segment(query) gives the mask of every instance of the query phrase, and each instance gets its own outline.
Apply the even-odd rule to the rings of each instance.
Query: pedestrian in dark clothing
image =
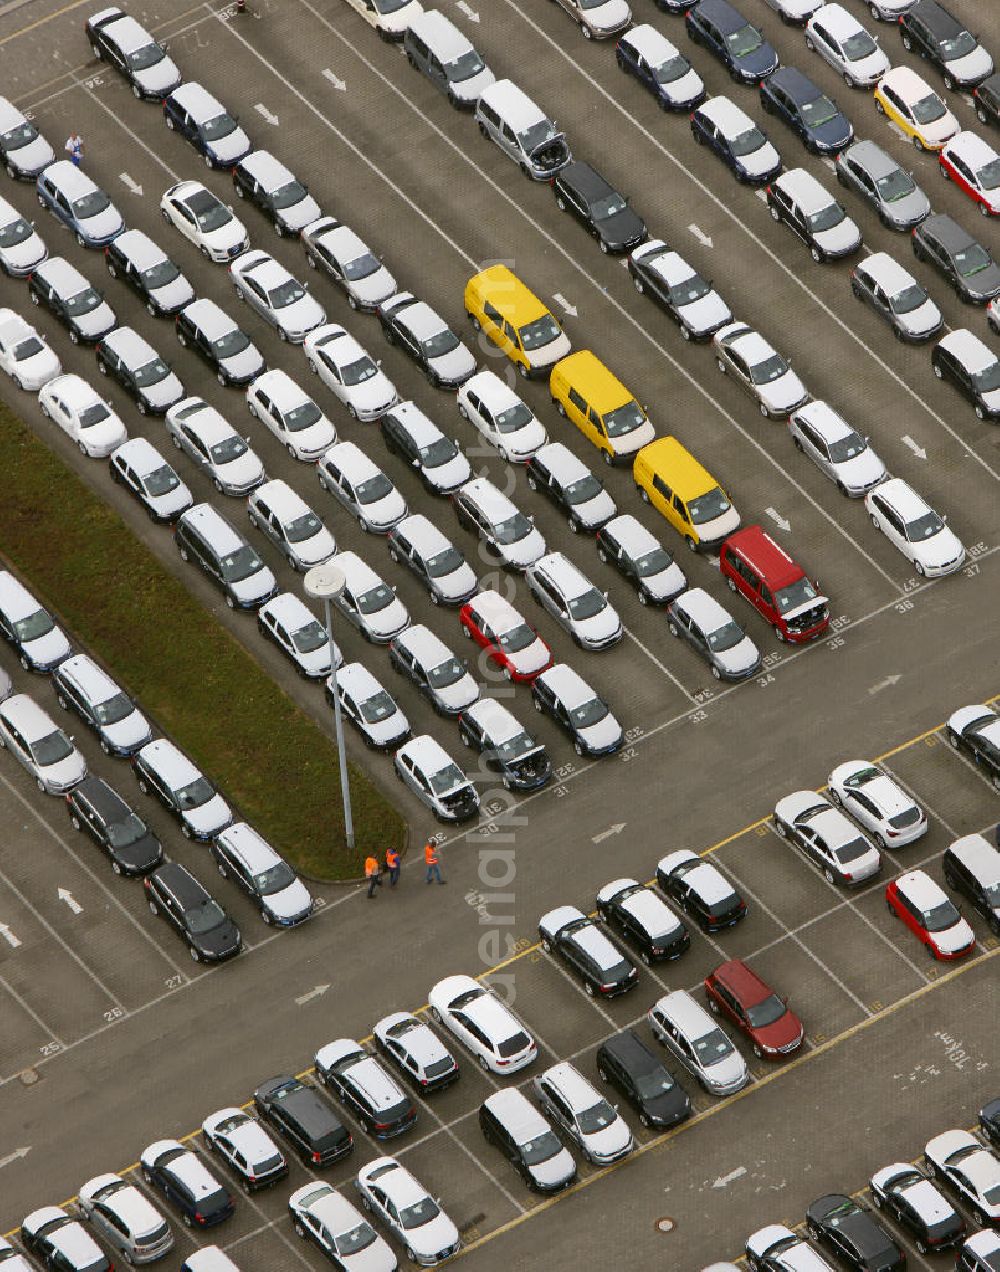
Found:
[[[373,899],[375,894],[375,888],[381,885],[380,867],[377,858],[370,856],[366,859],[365,868],[365,875],[368,881],[368,899]]]
[[[395,887],[398,881],[400,874],[400,855],[397,849],[393,847],[386,850],[385,857],[385,867],[389,876],[390,887]]]

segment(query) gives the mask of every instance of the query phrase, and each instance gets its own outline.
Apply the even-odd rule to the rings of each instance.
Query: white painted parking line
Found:
[[[696,703],[695,697],[684,685],[677,676],[675,676],[629,628],[625,626],[624,630],[626,635],[661,672],[665,677],[669,679],[692,704]]]
[[[181,180],[179,176],[160,155],[157,151],[140,138],[120,116],[110,107],[85,83],[73,76],[78,87],[103,111],[112,118],[140,149],[146,153],[161,169],[167,173],[173,183]]]
[[[588,993],[581,983],[565,969],[555,953],[548,953],[548,960],[561,977],[569,983],[577,993],[590,1003],[611,1028],[617,1029],[617,1024],[594,994]]]
[[[0,985],[10,996],[39,1027],[47,1038],[58,1044],[60,1048],[64,1046],[63,1041],[55,1031],[51,1029],[35,1010],[23,997],[4,977],[0,976]],[[9,1033],[10,1025],[9,1020],[5,1026]]]
[[[886,764],[881,764],[882,769],[935,820],[946,830],[953,840],[958,838],[959,834],[949,822],[939,813],[907,782],[895,771]]]
[[[496,1176],[472,1151],[466,1144],[459,1139],[451,1125],[445,1122],[429,1103],[425,1103],[424,1112],[437,1122],[445,1133],[489,1180],[511,1205],[519,1215],[526,1214],[526,1208],[501,1182]]]
[[[800,272],[790,266],[759,237],[740,216],[738,211],[699,178],[585,69],[581,62],[554,40],[513,0],[503,0],[504,4],[515,13],[610,106],[640,133],[740,230],[747,235],[781,272],[803,292],[914,401],[918,403],[958,446],[996,481],[1000,481],[1000,474],[941,416],[872,348],[804,281]]]

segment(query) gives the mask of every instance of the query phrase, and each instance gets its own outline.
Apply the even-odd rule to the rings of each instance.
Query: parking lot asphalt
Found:
[[[893,471],[915,482],[973,550],[966,572],[928,585],[869,527],[863,508],[842,498],[715,368],[710,349],[692,348],[555,206],[548,188],[532,185],[344,5],[253,0],[254,15],[152,4],[135,14],[169,44],[186,77],[200,80],[309,185],[323,208],[355,226],[407,286],[437,306],[463,336],[462,285],[485,262],[502,258],[562,315],[575,345],[592,347],[644,401],[659,432],[676,432],[730,490],[745,519],[775,529],[822,582],[835,619],[828,639],[803,650],[779,646],[756,615],[738,615],[767,654],[756,680],[725,690],[597,558],[515,474],[514,496],[547,537],[611,592],[629,633],[615,651],[584,655],[542,618],[519,580],[514,596],[557,653],[594,680],[629,730],[628,746],[613,760],[583,762],[516,689],[512,706],[552,750],[557,782],[509,810],[503,793],[487,793],[485,823],[472,834],[445,833],[446,890],[426,889],[412,860],[397,894],[322,888],[323,910],[301,931],[270,934],[230,888],[219,892],[249,938],[247,956],[214,971],[199,969],[144,908],[140,885],[116,879],[72,832],[61,808],[7,762],[0,773],[6,844],[0,854],[0,1122],[6,1143],[31,1150],[3,1167],[0,1225],[9,1229],[34,1206],[68,1197],[93,1173],[126,1167],[152,1139],[190,1133],[213,1108],[243,1101],[271,1073],[306,1070],[316,1047],[338,1035],[362,1036],[387,1011],[418,1008],[440,975],[499,969],[548,1061],[572,1056],[589,1073],[599,1039],[640,1019],[665,988],[692,987],[723,957],[747,957],[791,998],[807,1023],[808,1051],[785,1070],[754,1067],[756,1081],[735,1101],[695,1095],[696,1118],[600,1179],[584,1167],[579,1190],[540,1207],[483,1143],[473,1114],[491,1085],[467,1059],[462,1082],[422,1109],[417,1131],[390,1146],[443,1198],[479,1265],[571,1267],[596,1249],[617,1258],[626,1232],[631,1266],[691,1268],[738,1253],[753,1227],[798,1219],[813,1194],[858,1188],[886,1160],[912,1156],[935,1130],[969,1123],[989,1088],[996,1003],[991,939],[980,924],[973,964],[942,975],[886,913],[879,883],[848,897],[827,885],[761,820],[788,790],[820,786],[840,759],[882,755],[929,810],[930,835],[887,861],[883,875],[936,859],[953,837],[994,824],[996,793],[942,743],[937,727],[955,707],[997,694],[998,435],[931,375],[928,349],[900,346],[850,295],[847,265],[815,266],[755,197],[692,143],[685,119],[666,118],[617,71],[610,48],[587,46],[555,5],[500,0],[465,25],[492,66],[511,75],[553,112],[575,148],[629,193],[652,230],[674,244],[792,360],[807,386],[867,432]],[[87,143],[85,167],[115,201],[257,340],[266,358],[312,391],[304,358],[237,305],[225,269],[209,266],[158,217],[159,194],[177,179],[196,176],[235,205],[228,174],[213,173],[103,66],[90,60],[81,27],[90,7],[34,3],[0,17],[1,82],[57,147],[74,127]],[[621,874],[649,879],[659,858],[676,846],[710,851],[745,890],[751,915],[716,941],[695,936],[691,952],[616,1002],[597,1006],[535,946],[537,916],[560,902],[591,909],[596,888]],[[314,475],[247,418],[240,391],[224,389],[66,232],[39,216],[30,187],[4,184],[3,194],[36,219],[52,253],[67,254],[172,363],[184,382],[249,432],[269,471],[297,487],[336,533],[397,585],[412,614],[458,648],[459,631],[317,487]],[[330,727],[323,700],[177,556],[169,531],[157,528],[23,398],[24,417],[92,484],[306,709]],[[876,116],[869,94],[849,92],[759,0],[744,1],[780,50],[835,95],[857,124],[913,168],[935,203],[995,245],[995,230]],[[379,358],[404,397],[414,398],[493,476],[508,476],[455,411],[324,279],[312,276],[313,294]],[[282,1188],[241,1206],[219,1239],[246,1270],[321,1259],[290,1237]],[[355,438],[484,571],[472,541],[387,452],[374,427],[355,424],[319,389],[342,437]],[[892,233],[844,194],[871,250],[889,249],[925,282],[950,323],[987,334],[982,312],[960,305]],[[390,686],[412,719],[461,757],[456,732],[395,677]],[[252,208],[238,207],[252,238],[303,277],[309,272],[297,243],[278,240]],[[523,392],[546,426],[597,471],[597,457],[532,384]],[[31,313],[69,368],[94,379],[94,359],[37,309]],[[639,503],[627,473],[600,470],[617,501],[672,543],[670,530]],[[407,811],[416,844],[430,827],[383,759],[362,760]],[[696,49],[691,57],[712,91],[729,92],[760,119],[758,103]],[[186,842],[150,815],[169,852],[214,881],[206,852]],[[768,120],[783,155],[832,184],[832,174]],[[179,460],[185,481],[239,522],[244,510]],[[143,419],[110,387],[130,429],[166,446],[163,423]],[[389,679],[385,654],[338,630],[346,651]],[[692,581],[726,599],[712,562],[683,557]],[[92,767],[134,795],[132,779],[83,740]],[[687,46],[678,23],[637,0],[635,12]],[[376,1149],[358,1133],[359,1151],[331,1176],[346,1182]],[[29,312],[24,284],[4,279],[1,302]],[[259,538],[254,544],[290,589],[296,578]],[[880,32],[893,60],[905,61],[894,30]],[[48,707],[52,689],[19,675]]]

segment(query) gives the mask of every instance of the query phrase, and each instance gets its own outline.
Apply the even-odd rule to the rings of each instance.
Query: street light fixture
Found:
[[[346,584],[346,575],[338,566],[327,563],[311,567],[304,576],[304,589],[307,595],[324,602],[326,626],[329,645],[335,721],[347,847],[353,851],[355,845],[348,772],[345,750],[336,661],[336,647],[333,635],[331,601],[341,594]]]

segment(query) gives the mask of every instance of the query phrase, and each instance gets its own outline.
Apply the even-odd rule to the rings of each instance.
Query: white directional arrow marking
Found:
[[[616,823],[605,830],[592,837],[592,842],[598,844],[611,837],[619,834],[625,829],[626,823]]]
[[[903,435],[901,439],[904,444],[918,457],[924,460],[927,458],[927,451],[922,447],[913,439],[908,435]]]
[[[327,80],[332,84],[334,88],[340,91],[346,92],[347,86],[345,81],[337,76],[333,71],[325,67],[322,73]]]
[[[0,1159],[0,1168],[2,1168],[24,1158],[31,1152],[31,1146],[25,1146],[17,1149]]]
[[[780,514],[772,507],[769,506],[765,510],[767,514],[783,531],[788,532],[790,529],[790,524],[788,520]]]
[[[118,175],[123,184],[129,189],[132,194],[141,196],[143,192],[142,186],[138,183],[126,172],[122,172]]]
[[[469,20],[475,23],[479,23],[480,19],[478,12],[474,10],[463,0],[458,0],[457,8],[462,11]]]
[[[0,924],[0,936],[13,948],[17,948],[22,944],[19,939],[8,926],[4,924]]]
[[[268,109],[262,103],[257,103],[254,108],[262,117],[266,122],[273,126],[279,125],[279,118]]]
[[[885,689],[893,686],[898,683],[901,678],[901,674],[891,674],[868,689],[868,695],[873,696]]]
[[[744,1176],[747,1172],[746,1166],[740,1166],[725,1175],[717,1177],[712,1184],[713,1189],[720,1189],[724,1188],[729,1184]]]
[[[578,313],[577,308],[569,303],[561,293],[555,293],[554,298],[563,310],[569,315],[575,317]]]
[[[60,887],[57,892],[58,898],[66,904],[70,910],[72,914],[77,915],[82,912],[82,907],[68,890]]]
[[[714,247],[712,238],[700,229],[700,227],[692,223],[687,227],[690,233],[704,246],[710,248]]]
[[[322,984],[315,987],[303,995],[296,998],[295,1001],[297,1005],[304,1005],[321,996],[329,990],[330,985],[326,984]]]

